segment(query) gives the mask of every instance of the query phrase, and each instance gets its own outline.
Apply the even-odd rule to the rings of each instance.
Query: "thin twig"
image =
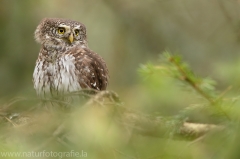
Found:
[[[209,96],[199,88],[197,84],[190,78],[189,78],[187,74],[176,61],[172,56],[169,61],[173,63],[177,68],[182,75],[184,80],[185,81],[189,83],[194,89],[206,99],[213,105],[215,104],[215,103],[210,96]]]
[[[214,100],[201,89],[198,86],[191,78],[189,78],[187,74],[176,61],[174,58],[175,57],[172,57],[168,60],[171,62],[176,66],[178,70],[182,75],[184,77],[184,81],[185,81],[191,85],[194,89],[195,90],[207,100],[208,100],[211,105],[216,105],[216,104],[218,100]],[[220,107],[216,107],[219,111],[223,113],[228,120],[230,120],[230,118],[228,114],[222,109]]]
[[[12,120],[7,117],[4,117],[7,121],[11,123],[14,127],[17,127],[18,125],[12,121]]]
[[[215,101],[216,104],[227,92],[229,92],[232,88],[232,86],[230,86],[220,94]]]

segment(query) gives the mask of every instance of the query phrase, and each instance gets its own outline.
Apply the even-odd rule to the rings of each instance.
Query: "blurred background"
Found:
[[[240,18],[239,1],[235,0],[226,1],[222,0],[213,1],[205,0],[137,0],[130,1],[124,0],[100,0],[96,1],[92,0],[41,0],[37,1],[27,0],[0,0],[0,97],[10,97],[21,94],[35,94],[32,82],[32,75],[35,63],[40,47],[35,41],[33,37],[34,31],[41,19],[45,17],[58,17],[71,19],[79,21],[85,24],[87,28],[88,38],[90,48],[102,56],[106,61],[110,71],[110,84],[109,89],[119,92],[124,97],[132,88],[135,92],[134,88],[139,81],[139,77],[137,70],[140,64],[150,61],[157,62],[158,56],[162,51],[167,50],[182,55],[185,61],[187,61],[196,73],[201,76],[209,76],[215,79],[219,82],[219,87],[226,87],[230,83],[240,87],[240,77],[238,73],[240,70],[239,56],[240,44]]]
[[[149,92],[142,90],[143,83],[137,71],[140,65],[150,61],[157,64],[159,55],[165,50],[180,54],[199,76],[214,78],[218,83],[217,87],[223,90],[231,84],[237,92],[240,86],[240,63],[239,59],[240,45],[240,25],[239,21],[240,17],[240,1],[234,0],[225,1],[223,0],[212,1],[206,0],[140,0],[136,1],[118,0],[113,1],[107,0],[100,0],[96,1],[92,0],[41,0],[37,1],[27,0],[0,0],[0,95],[1,99],[7,99],[17,96],[35,96],[32,81],[32,75],[33,71],[40,47],[34,40],[33,35],[36,27],[43,17],[55,17],[66,18],[76,20],[85,24],[87,28],[88,39],[90,48],[99,54],[105,59],[110,71],[110,84],[108,89],[116,91],[124,101],[129,102],[129,105],[142,105],[141,107],[152,104],[144,102],[146,98],[149,102],[153,99],[148,98]],[[169,91],[168,86],[160,86],[158,87],[152,86],[158,89],[163,89],[158,92],[157,98],[161,101],[166,99],[170,105],[174,105],[171,100],[164,98],[170,96],[167,92]],[[182,100],[179,103],[190,100],[181,97]],[[148,83],[152,81],[144,81]]]
[[[204,77],[209,77],[217,81],[217,87],[220,92],[225,90],[228,86],[233,86],[233,92],[239,93],[240,81],[240,0],[234,0],[132,0],[37,0],[0,0],[0,102],[4,102],[7,100],[17,96],[32,97],[36,97],[32,82],[32,75],[40,47],[35,41],[33,35],[35,30],[42,18],[49,17],[55,17],[71,19],[82,22],[86,25],[89,45],[91,49],[101,55],[105,60],[109,68],[110,74],[110,84],[108,89],[117,92],[126,105],[140,111],[152,114],[156,112],[165,115],[174,115],[179,112],[182,108],[198,102],[200,100],[194,94],[183,92],[181,88],[177,90],[172,80],[164,77],[154,76],[150,80],[142,78],[139,74],[138,70],[141,64],[145,64],[150,61],[156,65],[160,64],[158,60],[160,54],[165,50],[182,55],[184,61],[188,63],[197,75]],[[140,138],[135,142],[136,147],[140,147],[138,151],[150,156],[151,151],[158,152],[159,143],[164,147],[166,142],[177,149],[182,147],[182,143],[171,142],[167,141],[163,143],[161,139],[153,139]],[[146,149],[145,145],[156,145],[153,149]],[[201,153],[198,145],[192,153]],[[199,158],[205,158],[201,154]],[[172,153],[170,149],[168,153]]]

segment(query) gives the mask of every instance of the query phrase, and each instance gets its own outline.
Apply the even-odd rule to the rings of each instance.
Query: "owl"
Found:
[[[41,44],[41,48],[38,56],[33,74],[33,78],[34,88],[39,96],[43,96],[44,97],[48,95],[52,96],[55,95],[61,95],[80,90],[85,89],[105,90],[108,84],[109,79],[107,66],[102,57],[97,54],[89,49],[87,41],[86,28],[83,24],[79,22],[66,19],[52,18],[44,18],[37,27],[35,33],[35,38],[37,42]]]

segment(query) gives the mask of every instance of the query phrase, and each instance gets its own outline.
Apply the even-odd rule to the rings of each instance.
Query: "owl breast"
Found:
[[[39,96],[45,96],[52,95],[56,93],[59,94],[63,94],[69,92],[77,91],[81,90],[81,87],[79,83],[78,76],[79,72],[78,71],[75,67],[75,57],[71,55],[64,55],[66,56],[61,56],[57,57],[53,60],[44,59],[40,58],[37,60],[33,75],[34,88]]]

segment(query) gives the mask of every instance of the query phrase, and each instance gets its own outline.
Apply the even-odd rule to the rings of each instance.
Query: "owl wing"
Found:
[[[75,64],[76,72],[78,79],[79,85],[80,83],[81,88],[89,88],[99,90],[105,90],[108,84],[109,77],[108,74],[108,70],[105,61],[97,54],[89,49],[80,47],[77,47],[70,50],[70,52],[75,58]]]

